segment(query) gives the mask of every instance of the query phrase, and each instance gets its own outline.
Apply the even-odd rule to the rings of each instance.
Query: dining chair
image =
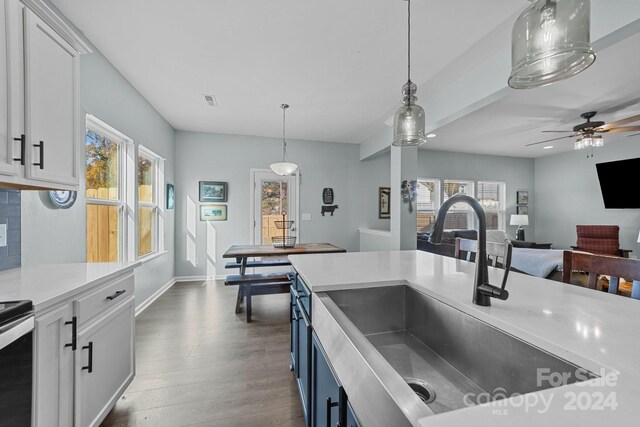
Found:
[[[486,242],[487,250],[488,265],[499,268],[504,268],[505,265],[510,265],[510,263],[512,252],[512,243],[506,240],[506,243]],[[456,238],[455,242],[454,257],[458,259],[474,262],[477,251],[477,240],[473,240],[461,238]]]
[[[588,274],[588,281],[587,286],[592,289],[602,290],[602,282],[598,276],[610,276],[608,293],[618,294],[620,277],[633,282],[630,297],[636,299],[640,299],[640,260],[611,256],[572,251],[564,251],[563,256],[563,283],[572,284],[572,272],[583,272]]]

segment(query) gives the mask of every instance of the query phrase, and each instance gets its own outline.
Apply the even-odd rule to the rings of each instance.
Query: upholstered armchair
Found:
[[[628,257],[630,250],[621,250],[619,243],[619,226],[615,225],[576,225],[577,237],[577,241],[576,246],[571,246],[575,250],[597,254],[610,255],[624,257]]]

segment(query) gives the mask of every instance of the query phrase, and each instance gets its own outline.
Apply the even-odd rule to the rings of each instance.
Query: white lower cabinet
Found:
[[[34,381],[34,427],[87,427],[99,425],[133,379],[135,372],[135,306],[133,274],[129,273],[120,277],[69,297],[55,306],[35,314]]]
[[[41,315],[36,314],[35,327],[35,347],[34,363],[36,372],[34,386],[36,392],[34,417],[36,426],[72,426],[73,414],[73,398],[74,394],[73,375],[74,356],[73,345],[73,323],[71,303],[67,303]]]
[[[76,354],[75,369],[75,388],[76,394],[75,417],[75,426],[82,427],[98,425],[104,418],[132,380],[135,373],[134,347],[134,337],[135,306],[133,297],[128,297],[119,307],[91,323],[78,334],[78,350]]]

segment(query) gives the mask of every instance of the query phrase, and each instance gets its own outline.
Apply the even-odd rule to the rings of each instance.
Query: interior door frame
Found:
[[[249,217],[250,239],[252,245],[256,245],[256,227],[254,226],[255,216],[255,203],[256,175],[258,173],[273,173],[272,169],[266,169],[250,168],[250,213]],[[296,224],[295,225],[296,229],[295,234],[297,238],[297,242],[301,242],[300,211],[300,174],[299,169],[292,176],[294,179],[294,184],[295,204],[294,209],[296,220],[295,218]]]

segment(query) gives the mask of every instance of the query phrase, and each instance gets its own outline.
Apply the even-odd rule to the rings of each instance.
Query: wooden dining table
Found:
[[[339,253],[346,252],[346,250],[329,243],[302,243],[290,248],[276,248],[271,245],[233,245],[223,254],[223,258],[235,258],[237,263],[240,264],[240,275],[246,275],[247,262],[248,258],[263,257],[269,257],[286,256],[294,254],[310,254],[333,253]]]

